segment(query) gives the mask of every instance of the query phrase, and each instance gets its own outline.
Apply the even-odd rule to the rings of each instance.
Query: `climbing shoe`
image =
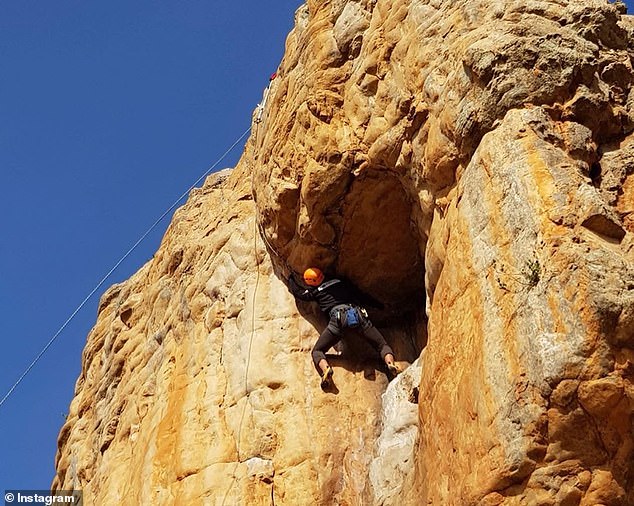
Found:
[[[393,363],[388,363],[390,364],[387,364],[388,369],[393,378],[395,378],[401,371],[397,364]]]
[[[322,373],[321,378],[321,388],[323,389],[327,389],[330,385],[331,387],[331,379],[334,373],[332,367],[328,366],[326,370]]]

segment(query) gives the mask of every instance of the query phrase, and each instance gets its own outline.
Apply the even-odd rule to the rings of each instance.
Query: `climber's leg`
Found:
[[[322,360],[325,364],[322,369],[320,385],[322,389],[328,388],[331,384],[331,379],[334,373],[332,367],[328,365],[326,360]]]
[[[321,376],[321,381],[322,387],[328,386],[333,373],[333,371],[328,362],[324,353],[341,339],[341,330],[335,318],[332,318],[327,326],[324,330],[315,344],[312,351],[312,359]]]
[[[366,318],[362,330],[365,338],[372,344],[386,364],[391,374],[395,376],[399,374],[400,370],[394,360],[394,354],[391,348],[387,343],[385,339],[376,327],[374,327],[370,320]]]

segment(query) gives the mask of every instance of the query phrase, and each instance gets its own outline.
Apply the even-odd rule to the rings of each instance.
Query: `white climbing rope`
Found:
[[[249,393],[248,381],[251,358],[252,348],[255,332],[256,315],[255,314],[256,308],[257,294],[260,281],[260,267],[261,263],[257,252],[258,246],[258,232],[260,231],[258,219],[258,211],[255,198],[254,183],[254,168],[252,164],[251,169],[251,195],[254,205],[253,252],[256,263],[256,280],[252,300],[251,328],[245,367],[245,400],[241,414],[236,437],[236,449],[237,459],[234,465],[232,473],[232,479],[229,486],[225,492],[221,506],[224,506],[234,486],[237,482],[236,472],[240,463],[240,449],[242,437],[242,429],[246,412],[246,408],[249,403]],[[258,106],[258,114],[255,121],[256,127],[253,138],[255,144],[257,147],[257,141],[262,114],[268,94],[269,88],[267,88],[262,102]]]
[[[223,153],[221,157],[208,168],[185,192],[178,197],[142,235],[134,244],[115,264],[82,301],[57,331],[4,396],[0,401],[0,408],[12,394],[17,387],[29,373],[67,326],[96,292],[108,279],[120,265],[125,260],[176,206],[206,177],[214,170],[217,166],[242,140],[252,130],[250,125],[227,150]]]

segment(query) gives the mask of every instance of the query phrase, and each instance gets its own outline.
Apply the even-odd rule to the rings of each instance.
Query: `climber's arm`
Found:
[[[301,286],[296,280],[292,273],[288,280],[288,287],[290,292],[297,298],[301,300],[308,301],[314,301],[315,299],[312,290]]]

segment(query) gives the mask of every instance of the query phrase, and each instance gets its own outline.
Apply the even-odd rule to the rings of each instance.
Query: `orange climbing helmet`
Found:
[[[306,269],[303,275],[304,280],[308,285],[313,286],[318,286],[322,283],[324,279],[324,275],[322,271],[314,266],[310,268]]]

